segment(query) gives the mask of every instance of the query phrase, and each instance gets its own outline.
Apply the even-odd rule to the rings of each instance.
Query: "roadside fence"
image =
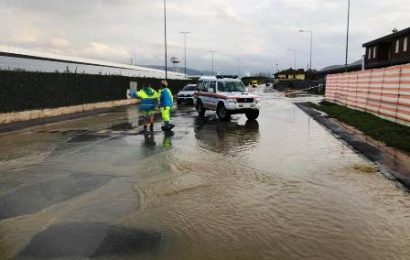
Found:
[[[355,109],[371,113],[382,118],[398,123],[410,126],[410,63],[404,65],[396,66],[379,69],[372,69],[361,71],[347,73],[331,74],[326,77],[326,87],[325,100]]]

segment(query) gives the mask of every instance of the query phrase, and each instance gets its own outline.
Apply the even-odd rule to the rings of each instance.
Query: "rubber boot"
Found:
[[[154,129],[154,124],[150,124],[150,131],[152,132]]]
[[[164,131],[169,131],[169,122],[164,122],[164,123],[161,128],[163,132]]]

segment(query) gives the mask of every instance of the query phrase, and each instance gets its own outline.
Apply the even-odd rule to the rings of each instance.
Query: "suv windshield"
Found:
[[[218,91],[223,92],[246,92],[246,89],[244,85],[241,81],[219,81],[218,84]]]
[[[186,91],[195,91],[196,90],[196,86],[192,85],[190,86],[186,86],[181,90]]]

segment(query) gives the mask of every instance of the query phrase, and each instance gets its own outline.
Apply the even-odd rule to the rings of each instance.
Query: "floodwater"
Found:
[[[15,133],[0,136],[0,258],[9,259],[203,259],[408,259],[410,254],[410,196],[377,172],[377,168],[311,119],[294,105],[292,100],[275,93],[264,93],[262,113],[257,122],[246,121],[244,116],[234,116],[230,123],[219,122],[213,113],[208,113],[206,118],[200,121],[191,107],[176,110],[174,136],[165,136],[160,130],[148,135],[138,134],[135,130],[138,114],[133,107],[115,109],[100,115],[38,127]]]

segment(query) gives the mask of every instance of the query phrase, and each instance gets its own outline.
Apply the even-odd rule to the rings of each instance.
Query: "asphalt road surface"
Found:
[[[157,124],[153,134],[141,134],[136,131],[138,114],[136,107],[124,107],[88,117],[46,125],[0,136],[0,259],[11,259],[216,259],[408,259],[410,252],[410,204],[409,195],[382,176],[372,164],[335,137],[294,105],[295,99],[287,99],[275,91],[263,94],[261,114],[257,121],[247,121],[244,116],[236,115],[231,122],[219,122],[214,113],[208,112],[205,119],[198,119],[193,107],[176,108],[174,119],[175,127],[173,136],[164,135]]]

